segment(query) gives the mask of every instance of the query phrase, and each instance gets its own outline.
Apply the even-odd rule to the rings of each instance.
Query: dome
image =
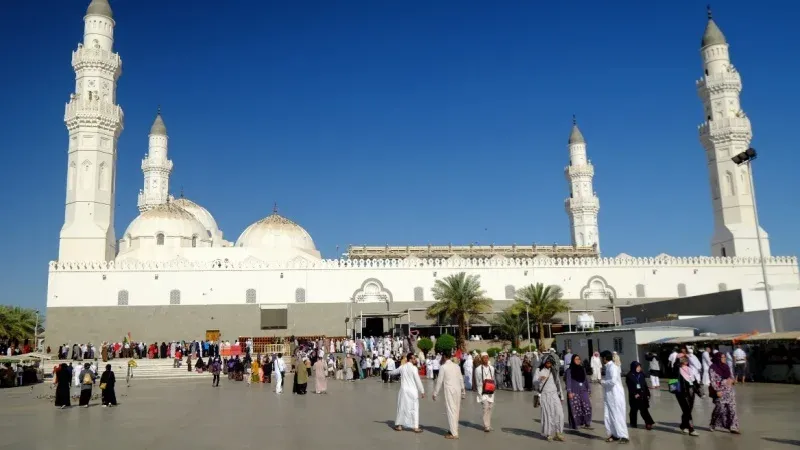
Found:
[[[218,232],[218,226],[215,220],[208,210],[187,198],[181,197],[171,202],[171,205],[180,207],[193,215],[204,227],[211,236]]]
[[[236,243],[236,247],[251,247],[271,249],[296,249],[303,250],[308,252],[317,253],[314,243],[309,233],[304,229],[292,221],[274,212],[270,215],[252,224],[241,234]]]
[[[160,107],[159,111],[151,127],[150,135],[162,135],[166,137],[167,133],[166,127],[160,112]]]
[[[726,39],[720,29],[713,20],[709,18],[705,31],[702,38],[701,44],[701,48],[712,45],[721,44],[726,44]]]
[[[140,248],[144,242],[151,242],[155,245],[173,247],[193,245],[181,245],[185,240],[187,244],[195,238],[200,242],[210,242],[209,238],[205,227],[191,212],[171,203],[157,205],[142,213],[130,223],[122,239],[126,242],[127,249]],[[135,240],[139,245],[131,245]],[[196,241],[194,245],[199,246]]]
[[[91,14],[105,16],[113,19],[113,13],[111,8],[107,0],[92,0],[88,7],[86,15],[90,15]]]

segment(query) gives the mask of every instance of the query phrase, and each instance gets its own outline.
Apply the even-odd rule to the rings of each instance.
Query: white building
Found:
[[[343,335],[348,314],[403,313],[400,322],[426,323],[421,310],[433,301],[431,291],[434,280],[462,271],[481,276],[481,284],[500,310],[513,299],[517,288],[536,282],[560,285],[575,308],[604,309],[612,303],[629,304],[741,288],[747,310],[765,309],[764,285],[756,246],[752,193],[747,190],[749,171],[730,162],[730,156],[747,148],[751,137],[750,124],[739,105],[740,76],[730,63],[727,42],[710,17],[701,46],[704,75],[697,85],[706,110],[706,120],[700,127],[700,139],[707,152],[715,221],[710,257],[678,258],[662,255],[652,258],[599,258],[598,198],[592,187],[594,169],[587,156],[587,142],[574,122],[568,141],[569,163],[566,169],[570,195],[564,204],[571,223],[572,246],[483,246],[351,247],[346,259],[323,260],[308,231],[274,211],[244,230],[234,244],[225,240],[211,213],[195,202],[169,196],[169,178],[174,163],[168,159],[168,131],[160,110],[149,133],[149,150],[142,162],[145,183],[137,201],[140,212],[118,240],[113,228],[117,141],[123,126],[123,112],[116,102],[116,87],[123,63],[113,50],[115,21],[107,0],[92,0],[86,13],[84,39],[72,56],[77,85],[66,107],[65,120],[69,134],[65,215],[58,260],[50,263],[48,282],[48,341],[56,343],[116,339],[129,332],[137,339],[156,340],[199,338],[208,330],[220,330],[225,338],[265,335]],[[793,257],[768,257],[766,261],[774,308],[800,305],[797,258]],[[379,318],[364,323],[372,332],[384,329],[389,323]],[[597,322],[611,322],[610,315],[599,313]],[[769,242],[763,232],[764,253],[769,254]]]

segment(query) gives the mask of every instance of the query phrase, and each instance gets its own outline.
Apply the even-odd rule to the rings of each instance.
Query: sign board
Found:
[[[628,317],[630,318],[623,318],[622,321],[622,325],[632,325],[637,323],[637,318],[633,317]]]

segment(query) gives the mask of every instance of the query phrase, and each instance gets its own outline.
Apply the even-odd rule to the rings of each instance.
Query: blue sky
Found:
[[[170,135],[170,156],[175,165],[170,187],[210,209],[229,240],[235,240],[247,225],[269,214],[275,201],[281,213],[308,229],[325,258],[350,245],[569,243],[568,220],[562,204],[569,191],[563,173],[572,114],[577,114],[596,171],[595,188],[601,200],[600,237],[604,255],[707,255],[713,227],[705,158],[696,130],[704,115],[693,82],[702,74],[698,49],[706,18],[704,2],[613,2],[528,2],[235,1],[115,0],[116,48],[124,62],[117,97],[125,112],[125,129],[119,141],[116,230],[119,237],[137,213],[136,196],[142,185],[140,162],[147,149],[147,133],[160,103]],[[67,134],[62,111],[75,85],[69,56],[82,37],[82,17],[89,0],[0,2],[0,47],[10,70],[0,71],[4,94],[0,111],[5,161],[0,165],[3,199],[0,303],[44,307],[48,261],[56,258],[65,196]],[[755,175],[762,225],[770,233],[773,254],[797,254],[798,190],[795,129],[799,120],[797,6],[791,2],[725,1],[717,5],[713,15],[730,42],[732,59],[744,78],[743,107],[754,124],[754,145],[760,152]]]

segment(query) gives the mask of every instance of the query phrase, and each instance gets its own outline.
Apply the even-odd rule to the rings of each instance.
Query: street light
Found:
[[[33,351],[37,351],[39,350],[38,345],[38,330],[39,314],[39,310],[35,310],[36,316],[36,320],[34,334],[34,346],[35,350]]]
[[[738,154],[731,158],[734,163],[738,166],[745,165],[749,168],[749,189],[752,197],[752,201],[758,247],[761,266],[766,298],[768,313],[770,322],[771,332],[775,334],[776,330],[775,323],[771,300],[770,287],[768,279],[761,238],[761,234],[755,196],[753,181],[753,174],[752,161],[757,158],[757,153],[755,149],[751,147],[745,151]]]

